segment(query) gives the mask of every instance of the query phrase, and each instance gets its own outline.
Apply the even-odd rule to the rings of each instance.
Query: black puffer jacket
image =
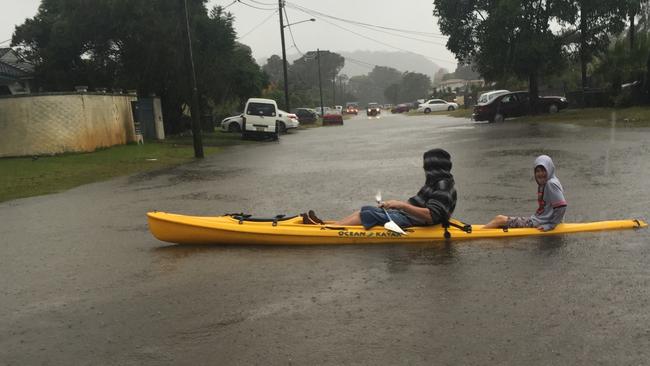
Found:
[[[457,197],[457,193],[454,187],[454,180],[453,176],[450,172],[452,165],[450,158],[450,154],[445,150],[436,148],[425,152],[423,158],[426,178],[425,185],[421,188],[417,194],[409,199],[409,203],[416,206],[428,208],[432,218],[433,224],[446,223],[452,215],[456,205]]]

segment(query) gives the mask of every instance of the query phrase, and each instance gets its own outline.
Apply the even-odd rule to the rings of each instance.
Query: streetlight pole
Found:
[[[279,10],[279,15],[281,35],[282,54],[283,60],[283,69],[284,83],[285,105],[286,111],[290,113],[290,107],[288,87],[288,77],[287,64],[286,53],[284,32],[283,15],[283,0],[278,0]]]
[[[283,63],[284,89],[285,99],[285,103],[286,111],[290,113],[290,102],[288,86],[288,65],[286,57],[286,48],[285,43],[284,28],[300,23],[310,21],[312,22],[316,20],[313,18],[285,25],[284,26],[283,19],[283,14],[284,0],[278,0],[280,26]]]
[[[324,109],[323,103],[322,86],[321,73],[320,60],[320,51],[321,50],[317,49],[318,73],[319,87],[319,88],[321,113],[321,119],[324,115]]]

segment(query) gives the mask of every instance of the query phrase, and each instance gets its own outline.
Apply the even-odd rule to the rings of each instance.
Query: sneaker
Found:
[[[309,210],[308,212],[308,216],[310,220],[311,220],[317,224],[324,224],[324,222],[316,216],[314,211],[313,210]]]

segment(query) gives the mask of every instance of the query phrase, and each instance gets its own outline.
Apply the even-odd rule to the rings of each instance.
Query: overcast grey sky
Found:
[[[446,37],[441,36],[437,27],[437,20],[432,16],[433,0],[287,0],[287,16],[291,24],[310,18],[316,18],[317,22],[307,22],[284,29],[288,55],[317,49],[336,51],[348,51],[361,50],[406,51],[423,55],[440,66],[453,71],[456,63],[453,56],[445,47]],[[230,0],[208,0],[208,9],[215,5],[227,6],[227,10],[235,16],[235,27],[239,37],[239,41],[250,46],[256,59],[264,59],[273,54],[281,55],[281,46],[277,0],[242,0],[238,2]],[[0,43],[10,39],[15,27],[36,14],[40,0],[0,0]],[[334,18],[408,31],[404,32],[386,29],[379,29],[339,20]],[[6,47],[10,43],[4,42],[0,47]],[[289,30],[293,31],[293,41]]]

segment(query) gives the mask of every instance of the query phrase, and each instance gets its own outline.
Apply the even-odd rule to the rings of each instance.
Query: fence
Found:
[[[44,155],[72,152],[89,152],[99,148],[134,142],[135,138],[134,122],[130,102],[137,99],[135,95],[82,93],[67,93],[65,94],[48,94],[5,97],[0,98],[0,157]]]

